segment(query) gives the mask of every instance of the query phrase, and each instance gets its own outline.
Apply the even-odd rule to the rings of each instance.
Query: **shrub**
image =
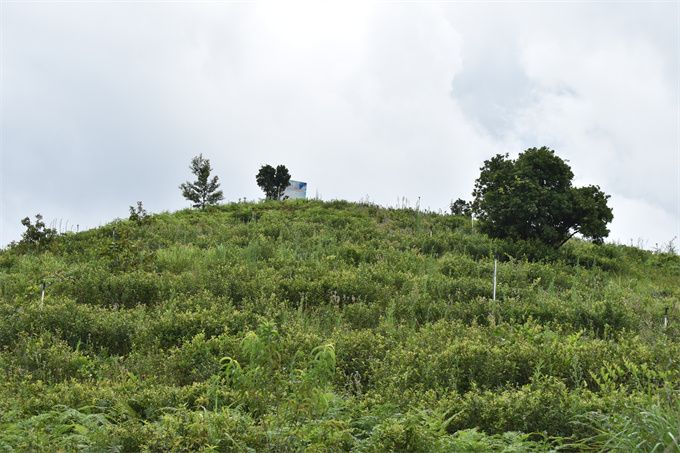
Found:
[[[71,349],[65,341],[59,339],[57,335],[47,332],[31,335],[21,332],[14,347],[10,351],[10,361],[31,375],[33,379],[37,379],[52,383],[74,378],[80,378],[87,375],[87,367],[90,362],[88,358],[78,351]]]
[[[288,365],[282,361],[280,335],[276,326],[270,323],[261,323],[256,332],[249,333],[243,340],[243,351],[248,357],[248,366],[243,369],[238,361],[230,357],[222,358],[223,368],[221,376],[227,386],[238,392],[241,403],[248,406],[254,417],[259,420],[263,438],[268,450],[272,447],[276,449],[295,441],[301,423],[317,419],[327,410],[332,399],[329,387],[336,365],[334,346],[328,344],[314,348],[311,353],[313,357],[306,366],[300,367],[294,360]]]

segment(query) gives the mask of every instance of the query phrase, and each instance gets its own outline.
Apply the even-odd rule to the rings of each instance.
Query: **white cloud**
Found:
[[[540,35],[524,45],[522,60],[527,73],[536,84],[535,101],[518,115],[518,123],[530,125],[531,131],[523,130],[523,134],[532,134],[554,144],[572,160],[577,174],[590,183],[597,183],[630,198],[637,197],[652,202],[657,199],[668,211],[677,208],[677,192],[668,184],[678,179],[678,145],[677,136],[678,114],[678,91],[663,69],[665,65],[664,59],[650,43],[639,39],[629,39],[621,32],[617,34],[610,32],[604,37],[583,35],[573,40],[557,40],[546,35]]]
[[[616,205],[614,231],[627,214],[650,206],[662,210],[660,235],[677,225],[678,176],[677,45],[668,47],[668,37],[677,38],[677,4],[645,6],[556,3],[451,3],[447,4],[335,2],[181,3],[7,3],[3,7],[3,147],[2,244],[20,236],[20,218],[42,212],[46,219],[68,219],[71,224],[94,226],[127,214],[127,207],[141,200],[152,213],[188,206],[176,186],[192,177],[187,168],[192,157],[201,153],[210,160],[228,200],[262,197],[253,179],[260,165],[285,163],[295,178],[308,182],[311,195],[318,190],[324,198],[369,199],[387,206],[403,196],[426,207],[446,209],[450,199],[469,197],[484,160],[499,152],[515,154],[531,146],[548,145],[570,161],[579,184],[599,184]],[[650,232],[649,223],[634,224],[639,215],[630,215],[625,227]]]
[[[652,249],[661,248],[675,239],[674,245],[677,249],[680,238],[680,229],[677,216],[671,214],[661,206],[650,204],[639,199],[631,199],[617,194],[612,196],[610,204],[613,209],[615,220],[610,228],[611,232],[608,241]]]

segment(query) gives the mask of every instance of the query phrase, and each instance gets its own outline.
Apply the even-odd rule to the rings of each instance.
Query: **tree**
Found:
[[[459,197],[456,201],[451,203],[450,207],[452,215],[461,216],[467,216],[472,212],[472,208],[470,203],[460,198]]]
[[[42,219],[44,218],[39,212],[35,217],[36,219],[35,224],[32,225],[29,217],[24,218],[21,222],[27,229],[22,235],[22,239],[21,242],[27,245],[35,244],[33,245],[48,244],[57,234],[56,229],[50,228],[45,228],[46,226]]]
[[[280,200],[287,187],[289,186],[291,177],[287,168],[283,165],[278,165],[275,170],[271,165],[263,165],[256,176],[257,184],[265,193],[267,199],[274,200]]]
[[[182,190],[182,194],[185,198],[194,203],[192,207],[197,208],[204,209],[206,205],[210,205],[215,204],[224,198],[222,190],[218,190],[219,185],[217,176],[213,177],[209,182],[210,173],[212,170],[209,159],[203,159],[202,154],[193,158],[190,166],[191,172],[199,178],[194,184],[188,181],[178,186]]]
[[[480,230],[492,237],[520,240],[538,240],[556,249],[560,247],[576,234],[601,242],[610,233],[606,226],[613,218],[612,210],[607,205],[607,199],[611,197],[603,193],[598,186],[576,188],[572,187],[573,174],[570,166],[547,147],[527,149],[514,160],[500,154],[484,162],[479,178],[475,182],[473,210],[479,220]]]
[[[143,207],[142,201],[138,201],[136,210],[133,206],[129,206],[130,217],[129,215],[129,220],[136,223],[139,226],[148,225],[152,223],[152,218]]]

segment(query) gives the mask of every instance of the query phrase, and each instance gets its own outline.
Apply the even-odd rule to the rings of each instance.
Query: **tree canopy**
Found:
[[[472,207],[470,203],[460,198],[450,204],[450,208],[452,215],[463,216],[467,216],[471,213]]]
[[[218,177],[216,176],[209,180],[212,169],[210,165],[209,159],[204,159],[201,154],[193,158],[190,167],[192,173],[198,177],[197,181],[193,183],[187,181],[179,186],[182,191],[182,195],[187,199],[193,202],[193,207],[203,209],[208,205],[215,204],[224,198],[222,190],[217,190],[219,187]]]
[[[256,176],[256,181],[258,185],[265,193],[266,198],[272,200],[280,200],[290,183],[290,174],[287,168],[283,165],[278,165],[276,169],[269,165],[263,165]]]
[[[506,238],[514,240],[538,240],[557,249],[577,233],[600,243],[610,233],[606,225],[613,220],[612,210],[607,205],[608,195],[604,194],[598,186],[572,187],[573,173],[570,166],[547,147],[526,149],[516,160],[509,159],[508,154],[499,154],[484,163],[479,177],[475,182],[473,210],[479,220],[480,230],[491,237]]]
[[[41,243],[47,243],[57,235],[56,229],[51,228],[47,228],[43,221],[43,217],[39,212],[35,217],[35,225],[31,224],[29,216],[25,218],[20,222],[28,229],[22,234],[22,238],[21,242],[26,245],[33,244],[39,245]]]

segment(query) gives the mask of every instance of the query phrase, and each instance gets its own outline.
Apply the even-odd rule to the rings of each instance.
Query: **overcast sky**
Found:
[[[483,162],[501,152],[515,157],[526,148],[548,146],[571,164],[577,186],[596,184],[609,195],[614,214],[609,241],[655,248],[680,235],[679,2],[336,2],[44,2],[1,1],[1,247],[21,238],[21,219],[39,213],[60,231],[92,228],[129,215],[129,207],[140,201],[149,212],[175,211],[190,206],[177,186],[194,178],[189,169],[191,158],[201,153],[210,160],[228,202],[263,198],[254,178],[262,164],[286,165],[294,179],[308,182],[308,197],[370,201],[385,206],[409,205],[444,212],[455,198],[469,199]]]

